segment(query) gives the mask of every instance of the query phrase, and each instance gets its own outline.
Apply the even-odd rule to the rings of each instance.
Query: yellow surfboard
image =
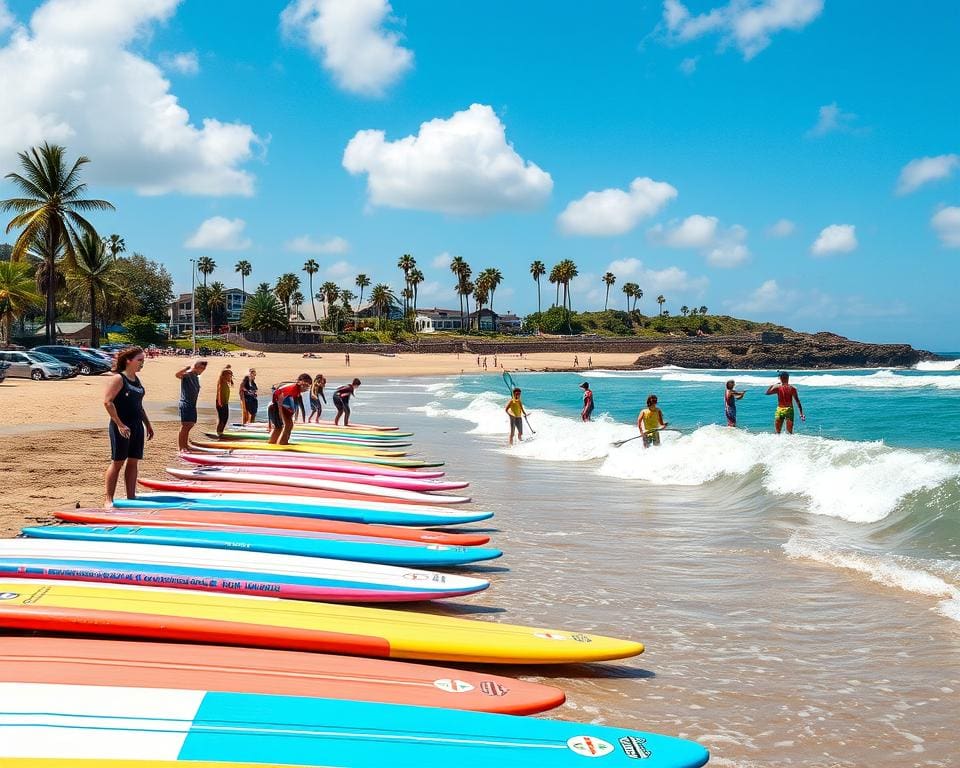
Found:
[[[222,440],[218,441],[194,441],[195,445],[206,448],[217,448],[227,450],[243,449],[296,452],[320,454],[358,456],[369,457],[401,457],[406,455],[406,451],[396,450],[387,450],[370,447],[353,446],[344,444],[326,443],[298,443],[294,442],[287,445],[270,444],[262,441],[246,440]]]
[[[483,663],[578,663],[631,657],[643,652],[643,644],[575,631],[542,628],[385,609],[149,587],[86,584],[81,582],[4,579],[0,583],[0,625],[20,629],[206,642],[329,652],[372,657]]]

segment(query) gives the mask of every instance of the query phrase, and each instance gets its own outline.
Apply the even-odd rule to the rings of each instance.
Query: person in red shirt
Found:
[[[795,399],[800,415],[801,421],[805,421],[804,411],[796,388],[789,384],[789,372],[779,372],[780,385],[771,385],[766,391],[767,396],[777,394],[778,404],[775,413],[774,427],[777,434],[781,433],[782,425],[785,420],[788,434],[792,434],[794,425],[794,412],[793,403]]]
[[[302,398],[302,394],[310,389],[313,379],[309,374],[302,373],[294,383],[279,386],[274,390],[271,403],[267,410],[272,429],[268,442],[272,444],[288,445],[293,426],[293,419],[298,398]]]
[[[587,422],[591,420],[591,415],[594,409],[594,403],[593,394],[588,382],[583,382],[579,387],[584,390],[583,399],[583,405],[581,413],[581,419],[583,422]]]

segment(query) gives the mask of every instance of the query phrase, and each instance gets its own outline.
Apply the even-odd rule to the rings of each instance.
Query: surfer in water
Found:
[[[297,400],[302,398],[302,394],[310,389],[314,379],[308,374],[303,372],[294,383],[281,385],[274,390],[271,403],[268,408],[268,415],[272,430],[268,442],[272,444],[288,445],[294,423],[294,416],[297,409]]]
[[[743,398],[745,391],[735,391],[735,380],[727,380],[724,396],[724,411],[728,427],[737,427],[736,401]]]
[[[521,389],[515,387],[512,391],[512,396],[506,405],[505,410],[509,417],[510,425],[510,430],[509,445],[513,445],[515,434],[519,441],[523,441],[523,417],[526,413],[521,398]]]
[[[583,422],[587,422],[591,420],[591,415],[594,409],[594,401],[593,394],[588,382],[583,382],[579,387],[584,390],[583,397],[583,405],[581,413],[581,419]]]
[[[643,447],[660,446],[660,430],[666,428],[669,424],[663,419],[663,414],[657,405],[658,400],[656,395],[650,394],[646,401],[647,407],[640,412],[637,424],[642,436]]]
[[[804,411],[796,388],[789,384],[789,372],[779,372],[780,385],[770,385],[766,391],[766,395],[777,395],[778,403],[775,413],[774,427],[776,433],[780,434],[784,421],[786,425],[788,434],[792,434],[795,420],[793,403],[794,399],[800,414],[801,421],[805,421]]]
[[[349,419],[351,414],[350,403],[351,397],[355,395],[356,388],[361,385],[361,379],[355,378],[350,384],[339,387],[333,394],[333,403],[337,411],[334,421],[334,425],[339,425],[341,417],[343,418],[343,427],[349,426]]]

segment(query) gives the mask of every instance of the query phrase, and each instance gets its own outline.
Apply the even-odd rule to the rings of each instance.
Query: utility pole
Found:
[[[196,260],[191,257],[191,315],[192,337],[192,355],[195,359],[197,355],[196,322],[195,280],[196,270]]]

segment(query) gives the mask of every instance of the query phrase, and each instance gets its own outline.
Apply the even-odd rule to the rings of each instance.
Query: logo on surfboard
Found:
[[[611,753],[614,748],[612,744],[601,739],[587,735],[571,737],[566,743],[569,749],[579,755],[590,758],[596,758],[603,757]]]

